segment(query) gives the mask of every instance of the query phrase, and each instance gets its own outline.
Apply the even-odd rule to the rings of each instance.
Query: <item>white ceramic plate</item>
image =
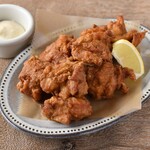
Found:
[[[24,61],[28,59],[31,53],[32,47],[30,46],[27,48],[18,55],[10,64],[6,70],[1,80],[0,89],[0,105],[1,111],[3,115],[9,123],[20,129],[36,135],[44,136],[45,137],[62,138],[66,137],[77,136],[93,132],[100,130],[111,125],[122,118],[123,117],[112,116],[107,118],[99,119],[86,119],[81,121],[75,122],[68,126],[57,123],[52,121],[46,120],[41,120],[33,119],[21,116],[17,114],[17,112],[21,95],[21,93],[16,89],[16,85],[18,81],[18,75],[20,72],[22,68]],[[147,31],[145,39],[144,39],[140,45],[145,50],[141,53],[144,60],[144,63],[146,72],[142,81],[143,83],[142,91],[143,93],[141,100],[142,102],[148,98],[150,94],[150,66],[148,54],[148,46],[150,43],[150,30],[145,27],[141,25],[139,28],[140,32],[145,30]],[[79,24],[73,25],[53,33],[52,39],[56,38],[59,34],[64,33],[68,34],[69,33],[73,34],[78,35],[81,30],[88,27],[86,23],[84,24]],[[132,23],[127,21],[125,23],[132,27]],[[106,20],[110,21],[110,18]]]

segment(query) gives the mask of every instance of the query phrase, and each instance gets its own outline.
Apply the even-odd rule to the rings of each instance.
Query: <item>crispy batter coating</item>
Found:
[[[133,29],[127,32],[125,25],[123,16],[119,16],[118,15],[117,20],[116,22],[111,22],[107,25],[107,29],[111,31],[112,33],[111,32],[112,36],[112,42],[114,42],[121,39],[125,39],[131,42],[134,46],[138,46],[138,45],[144,37],[146,32],[147,31],[142,32],[138,32],[138,31]]]
[[[121,90],[123,94],[124,92],[126,94],[127,93],[129,89],[125,82],[126,77],[127,78],[130,78],[132,80],[136,80],[136,78],[133,70],[126,67],[124,67],[124,68],[119,65],[116,65],[115,68],[115,73],[117,77],[117,89]]]
[[[146,32],[146,31],[143,32],[139,33],[141,32],[137,32],[133,34],[132,43],[134,46],[138,46],[139,44],[145,36]]]
[[[71,53],[73,57],[74,60],[78,60],[87,63],[98,65],[100,66],[101,65],[103,61],[112,61],[112,57],[110,49],[111,45],[111,37],[109,36],[109,32],[106,32],[105,29],[104,29],[100,27],[93,27],[95,28],[91,28],[82,32],[80,37],[75,40],[72,45],[72,49]]]
[[[48,66],[43,70],[43,74],[44,78],[41,80],[40,85],[43,91],[45,91],[47,93],[52,93],[54,91],[59,90],[60,86],[63,85],[71,74],[73,64],[75,63],[73,62],[66,62],[52,66]]]
[[[19,75],[19,80],[20,80],[17,85],[18,90],[23,93],[34,98],[37,102],[38,101],[41,99],[42,90],[40,86],[40,79],[42,78],[42,74],[45,67],[51,65],[47,62],[44,62],[40,61],[37,57],[33,56],[25,62],[23,67]]]
[[[111,98],[113,96],[115,89],[116,91],[117,85],[117,81],[115,73],[115,69],[112,63],[108,62],[104,63],[103,63],[101,67],[93,66],[89,67],[88,69],[87,76],[87,80],[89,87],[89,93],[93,95],[95,99],[99,100],[103,98]]]
[[[125,39],[129,41],[130,41],[136,48],[145,36],[146,32],[147,31],[141,32],[136,31],[138,30],[132,30],[122,35],[117,36],[112,39],[113,42],[117,42],[116,41],[121,39]]]
[[[60,35],[58,39],[48,46],[47,47],[39,56],[39,59],[42,61],[47,61],[52,63],[57,64],[61,62],[66,60],[69,56],[70,58],[71,52],[71,45],[74,40],[73,36],[64,35]]]
[[[57,65],[53,67],[46,67],[43,72],[44,76],[40,83],[42,90],[47,93],[59,93],[59,97],[60,96],[64,98],[68,98],[70,96],[76,96],[80,97],[86,95],[88,92],[88,86],[86,80],[85,68],[83,63],[81,62],[72,62],[68,61]]]
[[[117,36],[122,35],[126,33],[127,33],[125,25],[123,16],[118,16],[117,19],[117,21],[113,22],[112,20],[111,22],[107,24],[107,29],[111,31],[112,33],[112,35]]]
[[[92,112],[92,108],[89,101],[84,97],[82,98],[69,97],[68,99],[63,99],[60,97],[54,96],[44,102],[44,107],[42,109],[43,113],[48,119],[65,124],[71,124],[69,123],[73,120],[80,120],[86,117],[87,117],[91,116]]]
[[[87,76],[87,80],[89,88],[89,90],[88,92],[92,95],[93,95],[96,100],[112,98],[116,90],[121,90],[122,93],[127,93],[128,91],[128,87],[125,82],[125,79],[129,77],[130,79],[135,80],[135,75],[132,69],[127,68],[123,68],[119,65],[115,65],[109,62],[105,62],[101,67],[93,66],[89,67],[88,69]]]

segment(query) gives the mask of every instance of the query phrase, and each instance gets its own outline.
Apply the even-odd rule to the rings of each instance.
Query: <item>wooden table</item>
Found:
[[[96,133],[88,135],[70,139],[45,139],[37,137],[32,136],[28,134],[18,130],[9,125],[0,114],[0,149],[3,150],[101,150],[99,149],[108,150],[150,150],[150,100],[148,100],[143,106],[142,110],[136,112],[112,126]],[[24,7],[30,11],[34,16],[37,8],[51,9],[52,10],[60,13],[65,14],[96,17],[105,18],[114,18],[118,15],[124,15],[125,19],[135,20],[139,20],[141,24],[143,24],[150,28],[150,1],[138,0],[134,1],[130,0],[112,0],[114,1],[108,0],[74,0],[0,0],[0,3],[8,3],[17,4]],[[0,75],[2,74],[8,64],[12,60],[8,59],[0,59]]]

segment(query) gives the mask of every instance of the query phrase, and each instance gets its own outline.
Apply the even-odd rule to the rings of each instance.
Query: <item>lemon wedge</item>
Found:
[[[113,45],[112,55],[114,56],[114,57],[118,62],[121,66],[131,68],[129,69],[133,69],[136,76],[136,80],[137,79],[143,75],[144,73],[144,64],[142,58],[140,54],[134,45],[128,41],[123,39],[116,41]]]

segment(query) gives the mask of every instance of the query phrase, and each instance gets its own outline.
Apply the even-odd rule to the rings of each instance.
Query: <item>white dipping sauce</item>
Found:
[[[21,25],[14,21],[8,20],[3,20],[5,21],[0,21],[0,39],[11,39],[16,37],[24,33],[25,31],[25,30]]]

